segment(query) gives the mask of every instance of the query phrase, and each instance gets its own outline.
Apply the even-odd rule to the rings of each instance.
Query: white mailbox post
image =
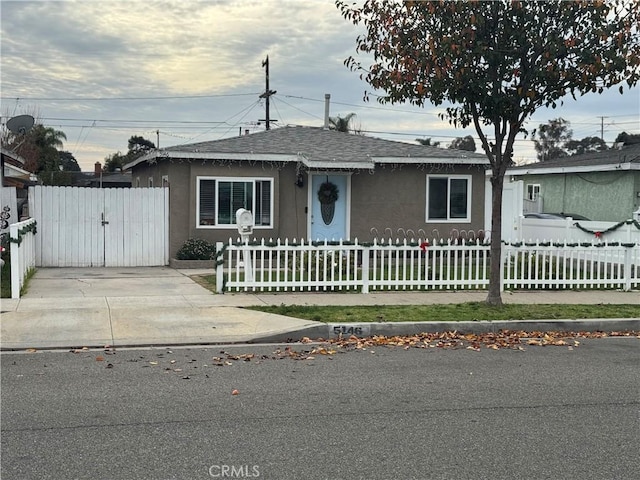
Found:
[[[250,249],[248,242],[253,232],[254,221],[252,212],[242,208],[236,211],[236,224],[244,246],[243,253],[243,259],[245,274],[245,280],[250,282],[253,281],[251,255]]]
[[[245,235],[248,238],[253,232],[254,222],[252,212],[242,208],[236,211],[236,222],[238,230],[244,240]]]

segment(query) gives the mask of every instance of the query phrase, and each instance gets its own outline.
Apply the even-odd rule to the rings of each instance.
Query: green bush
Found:
[[[179,260],[207,260],[214,259],[216,252],[215,245],[203,239],[189,238],[177,252],[176,257]]]

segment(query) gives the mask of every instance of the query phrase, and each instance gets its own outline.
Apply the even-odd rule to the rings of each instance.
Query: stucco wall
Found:
[[[467,231],[472,230],[477,233],[484,226],[484,197],[485,193],[484,170],[477,167],[451,167],[435,169],[425,169],[415,166],[406,165],[399,168],[393,168],[388,165],[384,167],[378,166],[373,176],[367,171],[352,175],[352,189],[351,236],[364,240],[372,240],[371,228],[375,228],[381,236],[388,229],[398,236],[398,229],[411,230],[417,235],[419,230],[423,230],[429,238],[449,238],[453,229]],[[471,206],[471,223],[442,223],[426,222],[426,198],[427,178],[428,174],[447,175],[472,175]]]
[[[371,228],[375,227],[381,235],[389,227],[396,235],[398,229],[410,229],[417,233],[421,228],[431,238],[438,234],[444,238],[449,237],[453,229],[478,232],[484,226],[484,169],[477,167],[444,167],[428,169],[405,165],[401,168],[378,167],[372,175],[368,170],[351,172],[350,237],[365,241],[372,240]],[[296,239],[307,238],[308,219],[309,177],[305,171],[303,187],[296,186],[296,164],[252,164],[214,165],[210,163],[170,161],[166,160],[154,165],[139,165],[134,168],[133,178],[140,177],[142,186],[146,186],[148,176],[154,176],[154,185],[161,185],[162,175],[168,175],[170,188],[170,257],[174,257],[176,252],[189,237],[201,238],[213,242],[237,238],[238,234],[236,228],[196,228],[196,180],[198,176],[265,177],[274,178],[274,228],[254,228],[254,237],[261,239]],[[471,223],[425,223],[426,193],[427,174],[472,175]]]
[[[537,175],[528,175],[523,177],[526,192],[526,184],[539,184],[545,212],[560,212],[578,214],[585,216],[593,220],[606,221],[621,221],[631,218],[631,213],[639,207],[638,195],[640,172],[628,171],[605,172]]]

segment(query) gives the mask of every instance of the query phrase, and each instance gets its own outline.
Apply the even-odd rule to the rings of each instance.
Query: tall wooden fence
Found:
[[[36,266],[47,267],[77,267],[104,266],[108,267],[159,266],[168,264],[168,188],[94,188],[37,186],[29,188],[29,213],[37,222],[38,234],[36,238]]]
[[[484,289],[488,287],[491,258],[489,244],[458,242],[376,240],[370,243],[348,242],[263,241],[257,242],[218,242],[217,288],[221,293],[225,288],[232,291],[320,291],[359,290],[363,293],[388,290],[429,290]],[[501,259],[503,276],[501,282],[501,289],[551,289],[610,288],[629,290],[640,287],[640,244],[566,243],[547,243],[521,244],[503,245]]]

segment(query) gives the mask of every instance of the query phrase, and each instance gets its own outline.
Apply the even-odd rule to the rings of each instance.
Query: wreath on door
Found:
[[[321,184],[318,190],[318,199],[320,203],[322,219],[326,225],[329,225],[333,219],[335,211],[335,203],[339,197],[338,187],[333,183],[327,180]]]

